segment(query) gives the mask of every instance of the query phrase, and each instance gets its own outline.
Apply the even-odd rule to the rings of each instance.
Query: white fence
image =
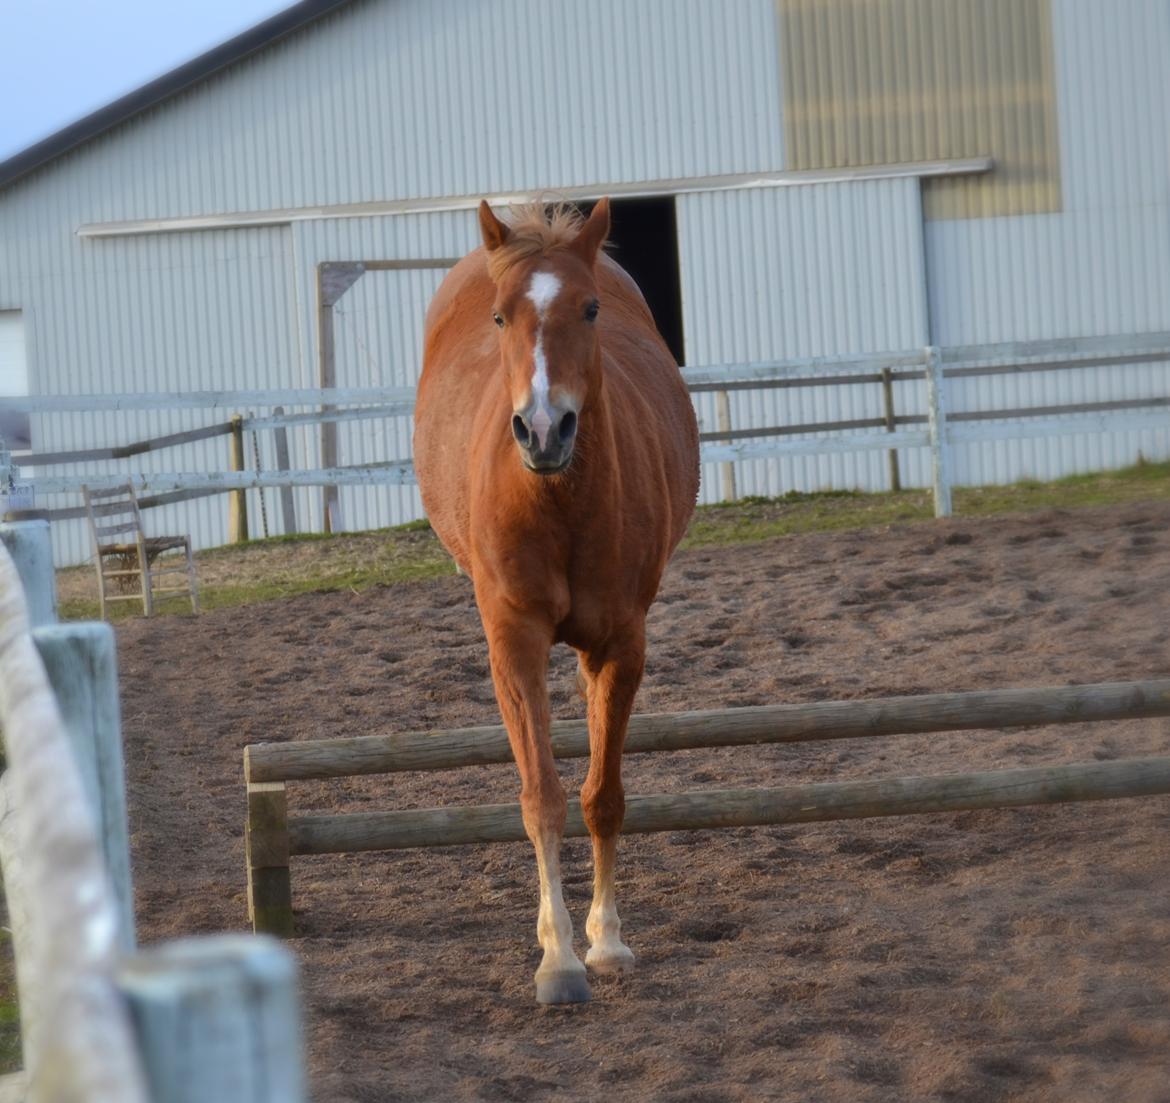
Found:
[[[995,409],[962,409],[953,402],[957,381],[976,377],[1093,370],[1170,361],[1170,332],[904,351],[847,358],[823,358],[686,368],[682,372],[698,404],[710,391],[722,400],[717,428],[702,432],[702,462],[722,465],[724,497],[734,497],[734,465],[742,461],[884,450],[891,455],[891,473],[896,486],[897,453],[910,449],[929,449],[936,515],[950,514],[954,448],[962,444],[1082,434],[1170,430],[1170,374],[1158,394],[1102,401]],[[171,502],[179,497],[268,488],[398,485],[414,482],[410,457],[354,466],[269,471],[135,472],[54,475],[41,472],[53,464],[130,455],[228,431],[226,423],[124,448],[9,457],[0,451],[0,484],[25,485],[35,496],[76,494],[83,485],[99,489],[132,479],[140,494]],[[315,424],[410,416],[415,398],[412,388],[271,390],[122,395],[41,396],[4,401],[13,411],[41,414],[73,412],[274,409],[272,415],[242,419],[243,429],[278,433]],[[726,396],[732,392],[827,386],[882,387],[883,416],[845,421],[742,427],[732,426]],[[913,413],[893,409],[894,385],[918,387]],[[37,469],[31,478],[20,477],[20,464]],[[77,516],[75,510],[51,511],[50,516]],[[333,528],[346,527],[334,517]]]
[[[272,940],[234,934],[186,939],[136,951],[113,636],[108,624],[57,624],[47,523],[0,525],[0,718],[6,761],[0,781],[0,851],[19,993],[24,1072],[0,1080],[0,1099],[41,1103],[304,1103],[305,1091],[296,964],[286,948]]]

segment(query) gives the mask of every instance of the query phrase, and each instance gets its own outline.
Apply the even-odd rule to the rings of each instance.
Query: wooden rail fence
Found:
[[[305,1091],[296,962],[286,948],[270,939],[228,934],[183,939],[136,951],[113,634],[108,624],[57,624],[48,523],[0,524],[0,723],[6,760],[0,782],[0,856],[16,966],[24,1071],[0,1079],[0,1100],[45,1103],[303,1103]]]
[[[929,448],[936,516],[951,514],[954,446],[964,443],[1166,428],[1170,423],[1170,393],[1059,405],[967,410],[950,409],[950,382],[962,378],[1118,367],[1170,361],[1170,332],[895,351],[847,357],[824,357],[682,368],[683,378],[692,394],[715,393],[718,423],[701,434],[701,461],[721,464],[724,498],[735,497],[734,463],[745,460],[883,450],[889,455],[891,488],[901,487],[897,452],[907,448]],[[49,415],[76,411],[273,409],[272,415],[227,422],[116,447],[7,456],[0,441],[0,483],[18,479],[19,468],[126,458],[235,432],[235,458],[232,471],[55,475],[39,473],[21,482],[35,494],[65,494],[112,487],[131,479],[145,506],[232,491],[238,514],[245,490],[321,485],[335,511],[337,487],[406,484],[414,482],[410,457],[349,466],[338,463],[337,423],[409,416],[413,409],[413,387],[224,391],[153,394],[37,396],[2,400],[11,412]],[[733,427],[728,396],[733,391],[862,385],[880,388],[882,416],[766,426]],[[287,470],[287,428],[321,424],[320,468]],[[275,430],[280,471],[244,471],[240,433]],[[922,382],[924,400],[915,412],[895,411],[893,383]],[[68,508],[39,513],[56,521],[80,515],[80,511]],[[285,531],[296,529],[289,506]],[[284,407],[301,407],[300,412],[284,413]]]
[[[511,760],[506,733],[498,726],[429,733],[421,732],[292,743],[263,743],[246,747],[244,761],[248,803],[246,834],[250,918],[255,930],[284,935],[292,933],[291,856],[509,841],[525,838],[518,804],[327,815],[289,815],[287,784],[291,781],[420,770],[439,770]],[[1108,799],[1170,793],[1170,756],[960,774],[628,797],[624,833],[764,825]],[[709,747],[840,739],[1170,716],[1170,678],[1133,682],[992,691],[634,716],[625,745],[630,753]],[[585,721],[558,721],[552,727],[553,754],[560,759],[589,754]],[[578,803],[571,800],[566,835],[586,834]]]

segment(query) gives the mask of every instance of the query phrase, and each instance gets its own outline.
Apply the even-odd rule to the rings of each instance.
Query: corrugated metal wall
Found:
[[[337,386],[414,386],[421,369],[423,321],[427,305],[445,273],[441,268],[366,272],[334,306]],[[302,341],[316,356],[316,295],[314,275],[324,261],[429,261],[462,256],[479,243],[479,229],[474,211],[352,220],[326,220],[297,223],[293,228],[298,271],[307,275],[302,282]],[[342,516],[346,528],[370,528],[402,523],[423,516],[419,495],[414,487],[345,487],[340,489]],[[382,422],[359,422],[341,426],[339,433],[339,463],[347,464],[409,458],[413,427],[411,418],[397,418]],[[316,457],[317,430],[306,433],[306,455]],[[319,522],[320,492],[306,491],[312,498],[313,518]]]
[[[1123,5],[1104,5],[1091,0],[1053,0],[1053,34],[1057,84],[1063,206],[1059,215],[928,221],[925,230],[930,291],[932,341],[943,346],[1019,340],[1170,330],[1170,6],[1162,0],[1129,0]],[[1122,466],[1136,461],[1139,450],[1150,459],[1170,457],[1170,425],[1166,431],[1078,436],[958,448],[955,477],[972,485]],[[1158,364],[1085,372],[1049,373],[1017,379],[967,381],[956,388],[956,400],[984,408],[1167,394],[1168,365]]]
[[[696,0],[596,0],[585,8],[553,8],[527,0],[445,0],[444,4],[360,0],[71,154],[79,174],[55,168],[34,178],[38,205],[52,199],[43,192],[86,182],[66,206],[71,224],[422,197],[478,194],[782,168],[783,154],[774,11],[771,0],[737,0],[732,8]]]
[[[39,278],[24,300],[28,305],[29,361],[35,394],[175,391],[296,385],[300,373],[295,329],[290,323],[295,307],[291,237],[287,229],[274,228],[105,242],[98,248],[73,246],[67,261]],[[38,451],[70,450],[123,444],[226,420],[232,411],[129,411],[125,412],[36,415],[33,419],[33,444]],[[53,467],[52,474],[78,474],[120,470],[171,471],[225,470],[229,461],[226,437],[117,462]],[[151,532],[195,532],[199,546],[213,546],[226,540],[227,498],[220,496],[154,510],[150,515]],[[83,521],[60,523],[53,528],[56,552],[61,562],[78,562],[89,556],[89,537]],[[50,506],[78,503],[56,495]]]
[[[681,196],[677,201],[687,357],[692,364],[846,355],[915,348],[927,343],[919,185],[914,178]],[[732,428],[784,425],[882,416],[880,384],[731,392]],[[756,460],[735,465],[740,494],[770,495],[830,488],[886,489],[885,457],[878,452],[848,455]],[[899,413],[924,412],[919,389],[899,384],[894,402]],[[716,464],[704,467],[701,501],[718,501],[721,488]],[[717,430],[714,396],[704,394],[697,403],[703,431]]]
[[[789,168],[826,168],[995,155],[995,172],[983,176],[942,178],[925,183],[924,208],[928,219],[1047,212],[1060,210],[1059,142],[1055,106],[1049,0],[981,0],[977,3],[940,3],[936,0],[779,0],[785,131]]]

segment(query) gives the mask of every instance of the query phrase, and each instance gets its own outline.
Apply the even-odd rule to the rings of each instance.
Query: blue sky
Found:
[[[28,0],[4,5],[4,33],[0,43],[0,161],[289,6],[294,0]]]

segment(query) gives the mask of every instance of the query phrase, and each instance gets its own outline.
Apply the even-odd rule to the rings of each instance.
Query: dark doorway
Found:
[[[674,197],[611,199],[610,255],[635,279],[647,301],[662,336],[679,364],[685,364],[676,217]],[[588,215],[593,203],[581,203],[580,208]]]

